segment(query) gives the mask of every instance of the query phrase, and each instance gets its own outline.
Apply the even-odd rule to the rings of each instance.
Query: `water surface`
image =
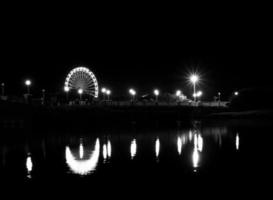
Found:
[[[31,188],[39,185],[46,186],[47,190],[55,185],[70,186],[76,190],[87,190],[94,191],[98,190],[109,191],[136,191],[140,193],[144,191],[155,192],[182,191],[187,192],[201,189],[205,191],[217,192],[222,191],[229,193],[237,191],[244,191],[245,186],[249,189],[256,188],[264,189],[268,187],[267,181],[272,179],[271,164],[271,156],[272,127],[270,122],[242,122],[238,121],[232,122],[200,122],[194,121],[190,127],[176,127],[169,129],[153,129],[107,130],[102,131],[55,133],[45,135],[37,133],[38,137],[16,137],[17,132],[12,139],[1,139],[0,150],[0,180],[2,184],[9,183],[20,184]]]

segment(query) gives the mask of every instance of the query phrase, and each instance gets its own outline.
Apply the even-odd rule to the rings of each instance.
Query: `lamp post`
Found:
[[[203,92],[202,91],[198,91],[198,92],[193,94],[193,96],[195,99],[195,100],[199,98],[203,95]]]
[[[101,91],[103,95],[103,102],[105,99],[105,95],[107,91],[107,89],[106,88],[102,88]]]
[[[160,93],[161,92],[157,89],[155,89],[154,92],[154,94],[156,98],[156,104],[158,104],[158,97]]]
[[[202,91],[198,91],[196,94],[197,99],[198,98],[202,98],[200,97],[204,94],[203,93]]]
[[[27,94],[30,95],[30,87],[32,83],[31,80],[27,79],[25,82],[25,84],[27,87]]]
[[[5,83],[1,83],[2,94],[1,92],[2,96],[6,95],[5,94]]]
[[[68,94],[70,90],[71,89],[67,86],[64,87],[64,91],[66,94],[66,101],[68,101]]]
[[[194,74],[190,76],[190,80],[193,85],[193,92],[194,96],[193,94],[194,100],[195,103],[196,101],[196,96],[197,98],[196,93],[196,85],[199,80],[199,79],[198,75]]]
[[[78,93],[80,97],[80,102],[82,99],[83,89],[79,89],[78,92]]]
[[[135,98],[136,92],[134,89],[130,89],[129,92],[132,97],[131,101],[134,102]]]
[[[111,90],[106,90],[107,98],[108,96],[108,102],[110,100]]]

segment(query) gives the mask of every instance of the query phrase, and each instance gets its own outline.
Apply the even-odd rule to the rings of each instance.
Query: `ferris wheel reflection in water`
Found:
[[[100,142],[98,138],[97,137],[95,144],[94,150],[89,153],[85,152],[82,143],[81,145],[80,143],[78,155],[77,152],[71,150],[69,146],[66,146],[65,150],[65,154],[66,162],[70,169],[74,174],[85,175],[87,175],[95,171],[96,168],[99,160],[100,150]]]

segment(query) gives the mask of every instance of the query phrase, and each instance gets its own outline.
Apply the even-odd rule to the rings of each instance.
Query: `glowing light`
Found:
[[[180,137],[178,137],[177,140],[177,146],[178,154],[181,155],[182,151],[182,141]]]
[[[107,147],[104,143],[103,148],[103,157],[105,161],[107,158]]]
[[[29,79],[25,81],[25,85],[28,86],[30,86],[32,83]]]
[[[79,147],[79,151],[80,159],[84,158],[83,157],[84,153],[83,145],[81,143]]]
[[[107,154],[110,159],[112,152],[112,150],[111,143],[108,139],[107,146]]]
[[[192,74],[189,78],[190,81],[193,85],[193,95],[195,103],[196,101],[196,96],[197,98],[196,89],[196,84],[199,80],[199,76],[195,74]]]
[[[203,149],[203,139],[201,135],[199,134],[197,139],[197,143],[198,149],[201,153]]]
[[[65,92],[69,92],[70,90],[70,88],[68,86],[64,86],[64,90]]]
[[[101,91],[102,93],[106,93],[106,88],[102,88]]]
[[[158,158],[160,151],[160,142],[159,138],[157,138],[155,144],[155,149],[156,157]]]
[[[193,136],[193,134],[191,130],[189,132],[189,140],[191,143]]]
[[[111,94],[111,90],[106,90],[106,94],[109,95]]]
[[[203,139],[201,135],[199,134],[200,135],[195,134],[194,137],[194,149],[195,147],[198,151],[202,152],[203,148]]]
[[[83,89],[79,89],[78,92],[80,95],[83,93]]]
[[[136,139],[133,139],[131,143],[130,150],[131,155],[131,159],[132,159],[136,156],[137,148]]]
[[[78,88],[82,88],[85,93],[90,95],[96,98],[98,98],[99,93],[99,89],[98,82],[95,76],[92,71],[85,67],[77,67],[70,71],[65,80],[65,82],[64,86],[68,87],[72,89],[77,90]]]
[[[199,164],[200,156],[198,151],[195,147],[192,155],[192,157],[193,167],[196,168],[200,165]]]
[[[186,144],[188,140],[188,137],[186,135],[182,135],[181,139],[182,137],[182,145]]]
[[[235,94],[233,95],[238,96],[239,94],[239,92],[237,91],[233,93]]]
[[[135,96],[136,95],[136,91],[134,89],[130,89],[129,92],[132,96]]]
[[[199,78],[199,76],[195,74],[192,74],[190,77],[190,81],[194,84],[198,82]]]
[[[176,95],[177,97],[181,96],[182,92],[179,90],[176,91]]]
[[[193,97],[201,97],[203,93],[202,91],[198,91],[198,92],[193,94]]]
[[[154,95],[157,96],[160,94],[160,91],[157,89],[154,90]]]
[[[236,150],[239,150],[240,144],[240,138],[238,132],[236,135],[236,139],[235,143],[236,147]]]
[[[197,134],[194,134],[194,148],[198,149],[197,148],[198,143],[197,140]]]
[[[70,169],[74,174],[85,175],[87,175],[96,170],[96,167],[98,163],[100,152],[100,143],[98,138],[95,143],[95,147],[94,149],[90,154],[87,159],[77,159],[72,153],[69,147],[67,145],[65,152],[66,162]]]
[[[29,154],[26,160],[26,165],[28,176],[26,177],[31,178],[31,174],[30,173],[32,172],[33,166],[32,160],[30,155]]]
[[[194,134],[194,148],[192,156],[192,160],[194,169],[195,172],[196,170],[196,169],[199,165],[200,160],[200,156],[199,152],[202,152],[203,148],[203,139],[201,135],[199,134]]]
[[[109,140],[108,140],[107,144],[104,144],[103,147],[103,153],[102,151],[103,155],[104,160],[109,159],[107,158],[111,158],[112,150],[111,144]]]

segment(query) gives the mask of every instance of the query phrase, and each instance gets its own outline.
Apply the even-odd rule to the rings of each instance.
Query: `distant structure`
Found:
[[[98,82],[93,72],[88,69],[89,68],[83,67],[77,67],[70,71],[65,80],[65,83],[64,88],[70,91],[71,90],[75,90],[76,92],[80,91],[84,94],[90,95],[94,97],[94,98],[98,98],[99,94],[99,91]]]

